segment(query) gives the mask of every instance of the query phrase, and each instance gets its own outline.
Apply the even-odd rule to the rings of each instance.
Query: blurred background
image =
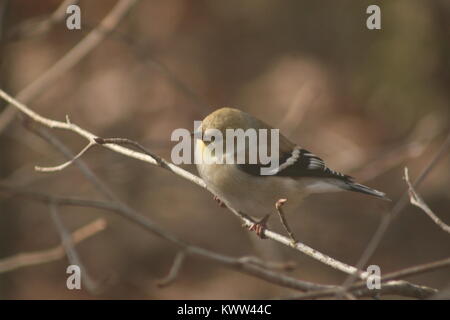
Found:
[[[289,138],[325,159],[330,167],[354,176],[359,181],[387,193],[395,202],[406,189],[402,168],[408,166],[412,180],[429,163],[449,132],[450,70],[450,2],[446,0],[348,1],[279,1],[265,0],[225,1],[141,0],[133,7],[113,32],[83,59],[26,105],[48,118],[64,120],[67,113],[73,122],[102,137],[125,137],[138,141],[164,158],[170,159],[171,146],[170,135],[175,128],[193,128],[193,123],[222,105],[238,107],[279,128]],[[106,229],[77,245],[77,251],[91,277],[102,284],[100,292],[94,295],[85,290],[67,290],[66,285],[68,258],[0,273],[0,299],[135,299],[255,299],[288,296],[292,291],[196,258],[186,260],[175,282],[165,288],[159,288],[156,283],[167,275],[177,252],[175,247],[116,215],[89,208],[63,207],[60,212],[66,228],[74,230],[102,216],[107,222]],[[296,266],[289,274],[300,279],[326,284],[340,284],[347,276],[290,249],[267,240],[260,240],[242,228],[238,219],[225,209],[220,209],[209,193],[166,171],[96,147],[83,156],[83,160],[120,199],[181,238],[203,247],[232,256],[256,256],[267,261],[292,263]],[[58,8],[62,0],[11,0],[1,2],[0,86],[14,95],[39,77],[93,29],[117,2],[113,1],[80,1],[82,30],[67,30],[64,18],[40,33],[37,26]],[[315,195],[306,200],[297,214],[287,217],[299,240],[335,258],[350,264],[356,263],[390,205],[370,197],[353,193]],[[64,163],[65,157],[16,119],[0,133],[0,180],[4,183],[54,194],[104,200],[93,184],[84,177],[75,165],[51,174],[35,172],[34,165],[52,166]],[[392,224],[369,263],[379,265],[383,273],[448,257],[450,250],[450,238],[418,208],[408,205]],[[0,260],[22,252],[32,252],[52,248],[61,243],[47,205],[0,193]],[[435,167],[418,190],[429,206],[443,221],[450,223],[449,153]],[[450,285],[449,271],[444,269],[407,279],[420,284],[442,289]],[[366,9],[371,3],[381,6],[381,30],[368,30]],[[74,134],[52,130],[76,154],[86,142]],[[269,226],[285,233],[274,215]],[[196,174],[194,165],[184,165],[186,169]],[[1,101],[0,114],[6,105]]]

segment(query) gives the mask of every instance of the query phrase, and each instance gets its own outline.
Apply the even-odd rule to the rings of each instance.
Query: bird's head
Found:
[[[234,108],[225,107],[217,110],[208,115],[202,122],[200,130],[204,133],[209,129],[215,129],[220,131],[224,136],[227,129],[243,129],[244,131],[248,129],[260,129],[265,128],[269,129],[270,127],[261,121],[255,118],[249,114],[242,111]]]

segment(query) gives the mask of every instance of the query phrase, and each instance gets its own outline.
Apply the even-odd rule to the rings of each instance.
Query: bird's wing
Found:
[[[305,149],[295,146],[288,151],[286,149],[284,152],[280,150],[279,159],[279,167],[274,170],[272,176],[279,176],[296,178],[305,177],[333,178],[345,181],[352,181],[351,177],[335,171],[327,167],[322,159]],[[261,176],[261,168],[268,167],[270,165],[252,164],[239,164],[238,166],[242,171],[255,176]]]

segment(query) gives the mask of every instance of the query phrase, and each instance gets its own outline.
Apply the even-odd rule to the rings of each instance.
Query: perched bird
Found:
[[[236,143],[234,149],[218,153],[211,148],[209,144],[219,142],[208,136],[208,132],[218,132],[222,134],[223,146],[225,148],[227,136],[226,129],[257,129],[274,129],[249,114],[233,108],[221,108],[208,115],[197,130],[198,134],[195,140],[195,149],[196,157],[203,159],[197,166],[198,172],[209,188],[224,204],[233,208],[246,215],[263,218],[255,222],[253,229],[261,237],[268,218],[275,210],[279,213],[284,226],[291,237],[295,241],[293,234],[287,224],[283,214],[282,205],[288,200],[291,208],[295,208],[302,199],[311,194],[346,190],[363,193],[387,200],[386,194],[355,182],[352,177],[335,171],[327,167],[322,159],[311,152],[291,142],[280,133],[278,140],[278,167],[269,175],[261,175],[261,169],[269,165],[263,164],[258,159],[257,163],[225,163],[223,157],[230,156],[236,156],[238,152]],[[248,161],[249,144],[245,144],[244,152]],[[272,142],[269,138],[266,143],[271,144]],[[272,146],[267,146],[268,151]],[[262,147],[258,144],[257,148]]]

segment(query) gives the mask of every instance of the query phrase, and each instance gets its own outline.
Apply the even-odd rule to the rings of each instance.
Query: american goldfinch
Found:
[[[262,231],[269,216],[276,208],[280,215],[284,226],[295,242],[294,236],[285,222],[281,207],[287,200],[290,208],[295,208],[303,198],[311,194],[346,190],[358,192],[388,200],[384,193],[354,182],[352,177],[335,171],[327,167],[322,159],[305,149],[291,142],[280,133],[278,138],[277,167],[271,174],[261,175],[261,169],[268,166],[261,163],[226,163],[223,158],[231,155],[236,156],[238,152],[236,143],[235,148],[219,154],[210,148],[210,143],[218,143],[206,135],[208,131],[213,131],[221,133],[224,140],[222,146],[226,145],[227,129],[257,130],[264,129],[271,130],[273,128],[249,114],[233,108],[221,108],[211,113],[202,121],[195,136],[195,156],[202,160],[197,163],[198,172],[210,190],[225,204],[237,210],[243,214],[263,218],[255,223],[257,234],[262,236]],[[249,148],[248,142],[244,150],[247,161]],[[261,148],[262,141],[258,141],[257,148]],[[266,143],[274,142],[268,139]]]

